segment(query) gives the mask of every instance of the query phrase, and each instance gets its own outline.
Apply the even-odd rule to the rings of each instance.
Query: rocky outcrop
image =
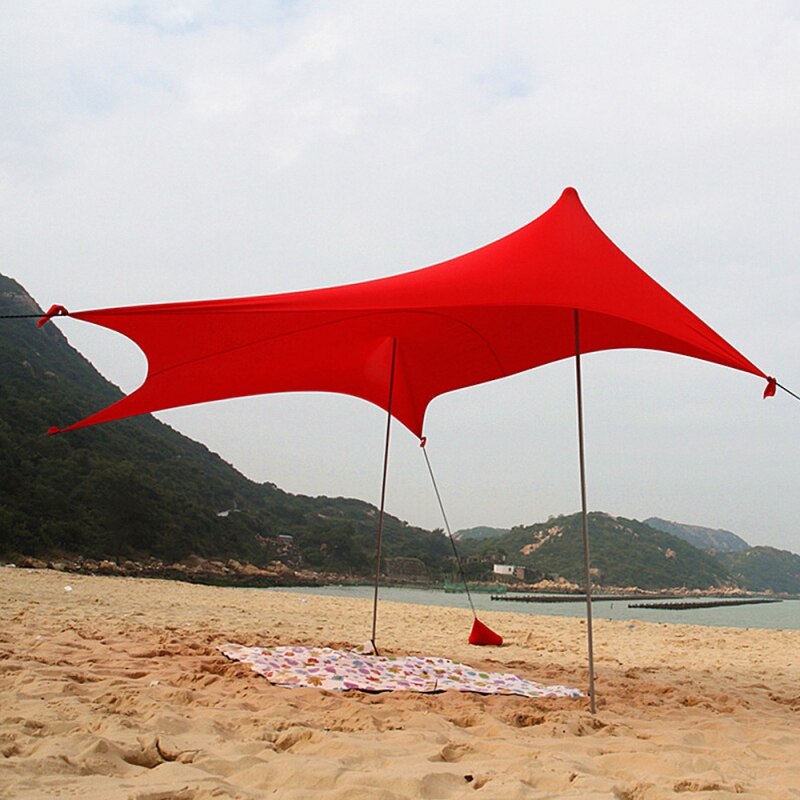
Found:
[[[176,563],[166,563],[153,559],[143,561],[125,560],[115,561],[78,558],[55,560],[43,560],[22,555],[14,561],[15,566],[42,569],[51,569],[82,574],[171,579],[204,584],[257,587],[312,585],[322,585],[334,582],[341,583],[345,580],[341,576],[302,570],[293,570],[279,562],[273,562],[263,567],[234,560],[207,560],[194,555]]]

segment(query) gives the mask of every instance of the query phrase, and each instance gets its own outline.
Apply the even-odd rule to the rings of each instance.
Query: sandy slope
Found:
[[[800,633],[598,621],[595,630],[599,714],[592,718],[583,700],[542,700],[449,693],[435,695],[335,693],[275,688],[243,666],[226,661],[215,649],[219,643],[356,645],[365,642],[371,625],[369,602],[122,578],[84,577],[53,572],[0,568],[0,691],[0,798],[76,797],[157,799],[234,798],[498,798],[704,798],[800,798]],[[584,626],[581,620],[500,613],[483,615],[510,643],[502,648],[478,649],[465,644],[470,622],[469,611],[381,603],[379,644],[388,652],[439,655],[547,682],[585,687]]]

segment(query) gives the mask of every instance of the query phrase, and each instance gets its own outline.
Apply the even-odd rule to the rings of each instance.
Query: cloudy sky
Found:
[[[590,215],[629,256],[765,371],[798,392],[800,253],[800,2],[474,2],[470,0],[285,2],[246,0],[165,2],[0,0],[0,271],[19,280],[44,307],[57,302],[71,309],[271,293],[366,280],[432,264],[495,240],[544,212],[568,184],[577,188]],[[751,541],[800,551],[799,403],[784,394],[763,402],[762,382],[746,374],[662,353],[619,351],[584,358],[589,507],[639,519],[653,516],[733,530]],[[579,509],[574,364],[562,363],[435,399],[427,414],[428,449],[453,528],[530,523]],[[380,410],[353,398],[308,394],[249,398],[165,412],[158,417],[213,449],[252,479],[273,482],[288,491],[379,499],[385,418]],[[387,504],[389,511],[416,525],[442,525],[416,437],[394,425]],[[65,319],[55,323],[106,376],[128,392],[143,380],[146,362],[133,344],[109,332]]]

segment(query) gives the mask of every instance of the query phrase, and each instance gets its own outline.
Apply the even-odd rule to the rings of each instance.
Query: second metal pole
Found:
[[[574,319],[576,380],[578,428],[582,526],[582,534],[584,554],[584,577],[586,601],[587,642],[588,654],[590,709],[592,714],[596,714],[596,700],[594,680],[593,635],[590,561],[589,552],[588,519],[586,481],[584,437],[582,389],[580,332],[579,311],[574,309]]]

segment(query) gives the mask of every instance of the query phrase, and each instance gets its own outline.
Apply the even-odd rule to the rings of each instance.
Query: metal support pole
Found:
[[[584,437],[582,387],[580,333],[579,312],[575,308],[574,315],[576,382],[579,452],[580,483],[581,493],[582,523],[582,534],[584,554],[584,578],[586,602],[587,642],[588,654],[590,709],[592,714],[596,714],[596,700],[594,676],[593,635],[591,583],[588,524]]]
[[[388,463],[394,387],[397,341],[395,337],[392,344],[392,353],[390,370],[384,455],[381,492],[376,549],[375,576],[373,606],[372,631],[370,640],[374,654],[378,654],[376,643],[377,613],[380,573],[381,551],[384,520],[385,499],[388,469]]]

